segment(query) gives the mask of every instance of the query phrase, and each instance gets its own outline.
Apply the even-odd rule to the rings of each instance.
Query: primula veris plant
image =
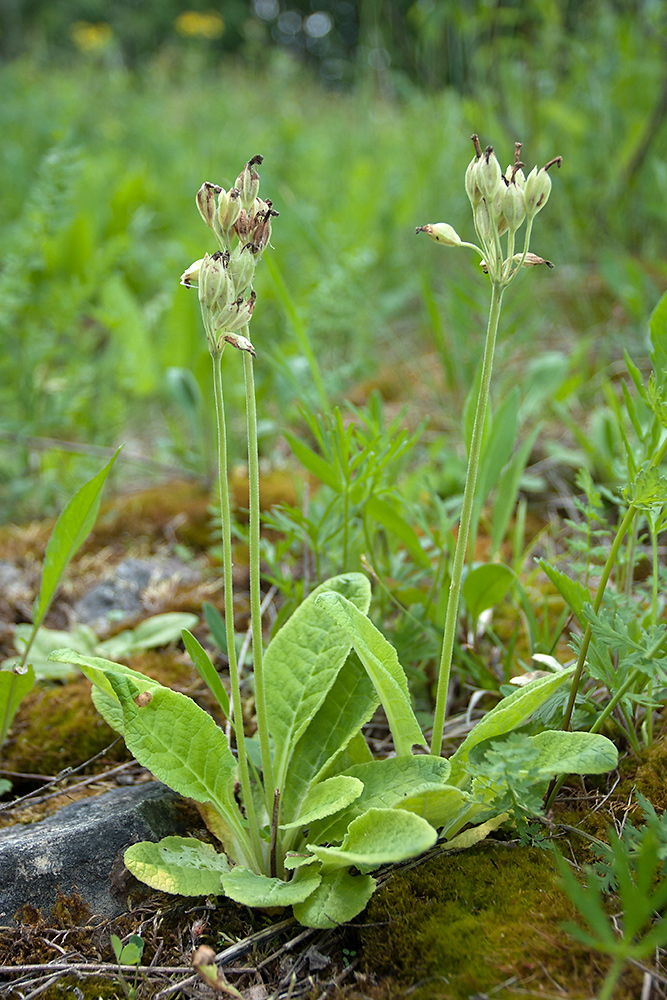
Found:
[[[481,720],[450,759],[441,757],[439,738],[430,753],[411,704],[406,675],[396,652],[367,616],[371,597],[369,580],[359,572],[344,573],[321,584],[301,604],[263,650],[259,564],[259,473],[253,373],[255,350],[248,330],[256,299],[252,284],[256,265],[269,244],[273,206],[259,197],[258,157],[252,157],[230,191],[205,183],[197,194],[197,207],[220,247],[194,264],[182,275],[185,286],[197,286],[213,368],[217,415],[225,613],[232,704],[204,648],[185,630],[185,646],[231,725],[232,743],[213,719],[190,699],[130,669],[101,658],[60,651],[53,658],[78,664],[94,684],[93,701],[139,762],[176,791],[195,800],[223,851],[192,838],[168,837],[158,843],[139,843],[126,850],[125,864],[139,878],[156,888],[186,895],[223,894],[248,906],[292,906],[297,919],[307,926],[328,928],[351,919],[364,909],[376,885],[374,869],[420,855],[441,840],[462,848],[478,842],[507,818],[508,803],[516,804],[516,790],[527,786],[543,788],[556,773],[602,773],[616,766],[615,746],[599,734],[544,732],[525,737],[526,768],[517,763],[511,791],[498,761],[485,773],[484,751],[523,723],[571,677],[565,669],[535,680],[503,700]],[[227,471],[225,404],[221,360],[229,345],[241,351],[245,376],[249,480],[250,603],[257,737],[245,738],[235,647],[232,576],[232,530]],[[509,263],[500,260],[498,194],[494,162],[481,156],[475,197],[482,256],[496,289],[502,289],[525,261],[512,262],[519,207],[502,207],[512,224]],[[362,730],[381,703],[393,737],[394,756],[375,760]],[[543,171],[529,188],[518,197],[532,218],[546,198]],[[449,227],[431,227],[434,235],[459,246]],[[517,186],[518,165],[509,183]]]

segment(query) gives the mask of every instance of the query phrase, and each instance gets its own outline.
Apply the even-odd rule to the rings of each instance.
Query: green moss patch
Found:
[[[500,1000],[525,996],[528,988],[533,995],[556,995],[573,998],[594,996],[606,970],[605,960],[577,944],[559,928],[563,921],[576,919],[575,909],[559,887],[551,853],[542,849],[487,843],[464,853],[439,857],[392,877],[371,901],[367,913],[368,926],[360,931],[361,968],[379,988],[365,995],[396,996],[408,988],[414,1000],[463,1000],[489,990]],[[627,976],[628,996],[637,997],[642,978],[631,969]]]

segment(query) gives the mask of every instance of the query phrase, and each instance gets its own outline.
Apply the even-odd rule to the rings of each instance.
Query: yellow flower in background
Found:
[[[106,22],[93,23],[85,21],[77,21],[71,25],[70,32],[73,41],[79,50],[86,52],[93,52],[102,50],[113,40],[114,34],[112,27]]]
[[[212,10],[205,12],[191,11],[180,13],[175,21],[176,32],[185,37],[198,37],[212,40],[218,38],[223,34],[225,26],[223,18],[218,12]]]

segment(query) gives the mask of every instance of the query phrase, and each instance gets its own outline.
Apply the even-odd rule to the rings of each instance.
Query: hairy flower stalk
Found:
[[[223,567],[226,627],[233,711],[236,727],[239,771],[249,826],[260,871],[263,867],[265,850],[260,841],[251,789],[249,769],[243,734],[242,710],[234,633],[231,527],[231,510],[228,481],[226,429],[221,363],[227,343],[243,353],[248,445],[250,594],[254,681],[258,729],[267,813],[272,814],[275,793],[264,690],[260,576],[260,525],[257,426],[253,368],[254,348],[249,338],[249,326],[256,300],[252,285],[256,265],[270,241],[272,218],[278,215],[270,201],[259,199],[259,176],[256,168],[262,161],[262,156],[254,156],[246,165],[230,191],[209,182],[203,184],[196,196],[197,209],[217,240],[219,250],[193,263],[182,275],[181,284],[198,288],[203,321],[213,363],[218,436],[219,480],[223,551]]]
[[[475,154],[465,173],[465,189],[472,208],[474,224],[479,244],[464,242],[448,223],[429,224],[417,228],[416,233],[424,232],[434,240],[448,246],[472,248],[479,254],[481,266],[491,281],[491,296],[480,387],[475,413],[459,528],[452,569],[441,652],[431,746],[431,755],[440,755],[441,751],[454,644],[458,620],[462,577],[467,551],[484,427],[489,397],[495,347],[504,291],[523,267],[551,263],[528,252],[534,218],[545,205],[551,191],[550,167],[561,164],[561,157],[555,158],[538,171],[535,167],[526,179],[520,157],[521,143],[515,143],[514,160],[503,173],[491,145],[482,150],[478,135],[472,135]],[[525,221],[523,250],[515,252],[516,235]]]

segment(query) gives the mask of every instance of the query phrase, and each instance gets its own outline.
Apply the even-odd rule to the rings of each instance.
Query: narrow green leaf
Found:
[[[351,823],[340,847],[327,847],[308,843],[307,848],[320,859],[329,871],[353,865],[374,869],[384,864],[395,863],[419,855],[434,845],[437,839],[437,832],[427,821],[413,813],[396,809],[371,808]]]
[[[452,783],[458,783],[465,773],[465,765],[472,748],[484,740],[503,735],[511,731],[520,725],[562,685],[570,679],[574,668],[570,667],[557,674],[536,679],[504,699],[482,718],[450,759],[452,766]]]
[[[445,846],[449,849],[455,850],[468,849],[478,844],[505,822],[508,818],[508,814],[504,813],[483,823],[466,830],[450,840],[446,841]]]
[[[221,876],[230,869],[225,854],[217,853],[213,846],[192,838],[169,836],[158,842],[140,842],[129,847],[124,854],[125,865],[136,878],[157,890],[186,896],[217,895],[222,894]]]
[[[343,809],[360,796],[364,789],[363,783],[355,777],[338,775],[330,778],[314,786],[307,796],[302,810],[297,819],[290,822],[281,824],[280,828],[285,830],[308,825]]]
[[[339,576],[327,581],[311,593],[276,634],[266,650],[264,661],[264,675],[269,731],[275,742],[274,775],[277,787],[283,788],[288,765],[294,748],[325,699],[348,655],[352,644],[345,631],[331,622],[330,617],[316,603],[318,595],[326,590],[335,590],[347,595],[354,604],[366,612],[370,602],[370,585],[366,577],[357,572]]]
[[[317,603],[349,636],[380,697],[388,719],[397,756],[410,756],[412,746],[426,743],[411,706],[406,676],[398,660],[396,651],[367,617],[340,594],[326,591],[317,598]]]
[[[471,617],[476,621],[482,612],[493,607],[504,599],[515,577],[514,573],[509,567],[499,563],[490,563],[475,567],[466,575],[462,588],[462,593]]]
[[[321,881],[321,874],[310,865],[300,870],[299,877],[287,882],[256,873],[241,866],[232,867],[222,878],[225,894],[236,902],[255,907],[275,907],[290,906],[304,901],[316,890]]]
[[[667,293],[665,293],[659,301],[654,310],[651,316],[649,325],[650,329],[650,336],[654,354],[658,355],[667,356]]]
[[[121,939],[117,935],[111,934],[110,938],[115,957],[117,961],[119,961],[123,946]]]
[[[584,604],[594,602],[590,590],[577,580],[573,580],[564,573],[549,564],[542,558],[539,562],[540,567],[559,592],[580,623],[585,627],[586,623],[582,615]]]
[[[40,591],[33,614],[33,623],[36,628],[40,625],[49,607],[61,578],[69,562],[76,553],[91,530],[96,520],[103,488],[108,475],[119,454],[120,448],[105,467],[77,491],[68,503],[57,520],[47,546],[44,561]]]
[[[403,543],[415,562],[426,569],[431,569],[431,563],[420,543],[419,537],[413,528],[387,501],[376,496],[372,496],[366,503],[365,508],[367,514],[393,534]]]
[[[313,474],[319,481],[328,486],[337,493],[341,493],[341,484],[333,468],[325,460],[298,438],[286,431],[284,435],[293,452],[305,469]]]
[[[208,602],[204,602],[202,608],[212,639],[222,653],[227,656],[227,647],[226,628],[224,619],[216,607]]]
[[[19,674],[15,669],[7,670],[0,670],[0,747],[4,742],[23,697],[33,688],[35,681],[35,674],[31,665],[24,672]]]
[[[230,708],[229,697],[216,670],[207,653],[191,632],[184,628],[182,634],[182,638],[186,649],[191,658],[196,669],[216,699],[225,717],[229,720],[230,714]]]
[[[376,882],[371,875],[353,875],[345,869],[339,869],[325,875],[317,889],[303,902],[295,905],[293,909],[294,916],[303,926],[324,929],[337,927],[353,919],[365,909],[376,887]]]

